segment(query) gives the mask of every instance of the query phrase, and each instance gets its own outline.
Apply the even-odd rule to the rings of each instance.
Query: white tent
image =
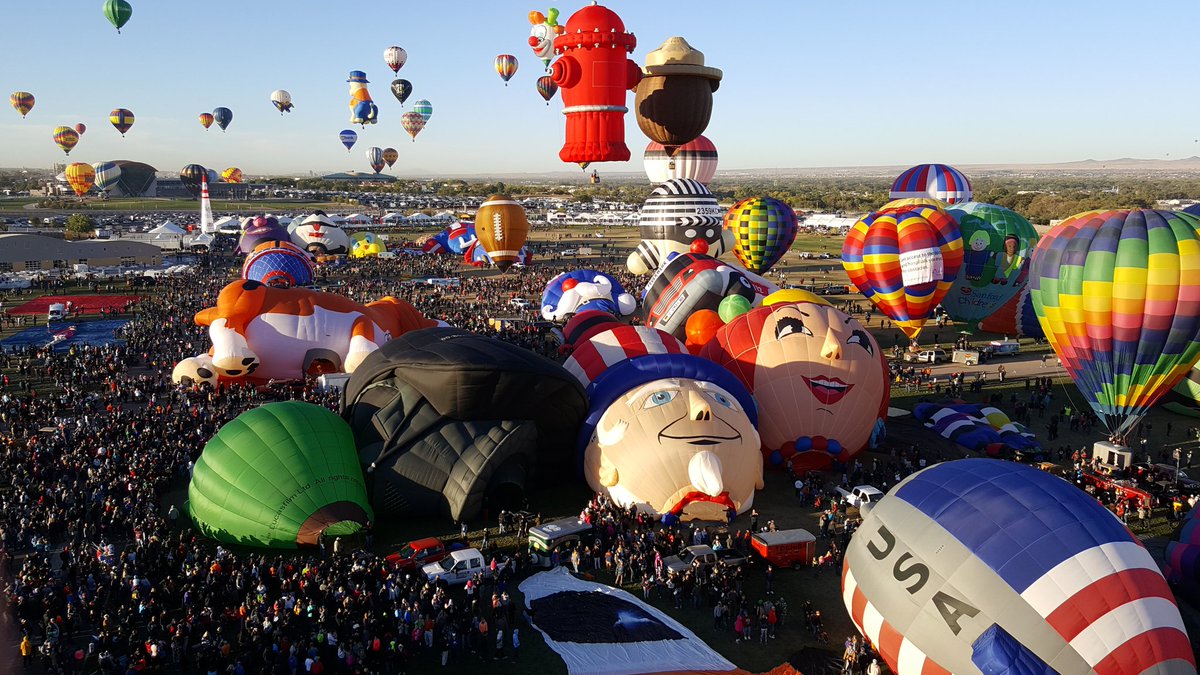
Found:
[[[190,243],[191,246],[210,246],[214,239],[213,235],[208,233],[203,233],[195,237],[193,237]]]
[[[346,222],[346,218],[338,215],[328,216],[328,220],[335,225],[340,224]]]
[[[408,221],[413,222],[424,222],[432,220],[432,219],[429,215],[419,212],[415,212],[407,217]]]
[[[348,224],[361,225],[370,224],[373,222],[371,218],[363,214],[356,213],[350,215],[345,218],[344,222]]]
[[[157,227],[150,230],[148,234],[153,235],[155,239],[172,238],[185,234],[185,230],[180,227],[176,224],[168,220]]]

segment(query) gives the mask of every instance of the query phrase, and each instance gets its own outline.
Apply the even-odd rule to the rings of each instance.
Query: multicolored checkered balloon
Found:
[[[725,214],[724,225],[735,234],[734,254],[746,269],[757,274],[763,274],[776,264],[790,248],[797,234],[797,223],[794,211],[787,204],[770,197],[751,197],[738,202]]]
[[[1034,253],[1030,277],[1031,298],[1039,320],[1053,348],[1087,400],[1111,432],[1121,437],[1132,429],[1153,404],[1183,378],[1200,357],[1200,218],[1186,213],[1153,210],[1088,211],[1064,220],[1041,239]]]
[[[946,294],[957,277],[963,259],[962,236],[957,222],[940,206],[915,200],[899,200],[887,204],[879,211],[864,216],[850,229],[843,246],[842,262],[851,282],[910,338],[915,339],[933,310]]]

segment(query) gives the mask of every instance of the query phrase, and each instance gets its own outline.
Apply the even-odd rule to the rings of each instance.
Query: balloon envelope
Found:
[[[405,79],[396,79],[391,82],[390,87],[391,91],[396,99],[403,105],[411,94],[413,88],[411,82]]]
[[[66,168],[65,173],[67,181],[74,191],[77,196],[81,197],[89,191],[94,184],[95,172],[94,168],[90,165],[85,163],[72,163]]]
[[[398,151],[394,148],[385,148],[382,152],[382,157],[389,168],[393,166],[398,159]]]
[[[25,117],[35,104],[35,96],[29,92],[19,91],[10,94],[10,105],[24,117]]]
[[[259,236],[260,242],[247,257],[242,266],[242,278],[279,288],[287,288],[312,285],[316,274],[316,268],[308,254],[286,239],[280,240],[264,240]],[[243,234],[242,243],[246,242],[250,230]]]
[[[648,144],[644,152],[644,169],[651,183],[658,184],[677,178],[689,178],[706,185],[711,181],[717,168],[718,154],[715,145],[706,137],[702,135],[676,149],[675,155],[670,155],[662,144],[653,141]]]
[[[55,127],[53,134],[53,141],[67,154],[76,146],[79,140],[79,136],[77,132],[70,127],[64,126]]]
[[[880,210],[863,217],[848,232],[843,247],[842,262],[851,282],[909,337],[914,340],[957,276],[962,262],[962,237],[957,223],[941,206],[890,202]]]
[[[291,111],[293,107],[290,93],[285,90],[276,90],[271,95],[271,100],[274,106],[282,113]]]
[[[858,320],[830,306],[806,302],[787,302],[756,308],[727,322],[700,354],[729,369],[754,394],[759,406],[759,431],[767,465],[780,467],[790,459],[794,468],[824,469],[834,460],[845,463],[870,444],[886,417],[890,392],[887,363],[878,344]]]
[[[405,50],[398,46],[389,46],[384,53],[384,61],[393,72],[398,72],[405,64],[407,60],[407,54]]]
[[[403,113],[401,120],[402,128],[411,136],[414,141],[417,135],[426,126],[427,118],[418,112],[414,111]]]
[[[118,108],[110,111],[110,122],[123,136],[133,126],[135,119],[134,115],[130,110],[123,108]]]
[[[948,204],[970,201],[974,192],[969,179],[955,168],[944,164],[921,164],[906,170],[895,179],[890,192],[890,199],[916,198],[929,197],[940,200]]]
[[[901,481],[868,511],[846,550],[842,586],[844,603],[854,623],[877,648],[894,673],[1195,673],[1195,657],[1176,603],[1151,554],[1114,515],[1091,496],[1056,476],[1012,461],[967,459],[936,464]]]
[[[366,154],[369,164],[375,173],[379,173],[383,169],[385,162],[383,155],[383,149],[378,147],[372,147],[367,149]]]
[[[214,116],[210,113],[200,113],[198,117],[200,123],[206,130],[212,125],[214,120]]]
[[[1030,284],[1034,308],[1048,340],[1088,402],[1112,433],[1123,437],[1163,394],[1185,377],[1200,355],[1200,217],[1178,212],[1146,210],[1089,211],[1064,220],[1043,236],[1034,253]]]
[[[505,195],[492,195],[481,205],[476,214],[476,233],[480,242],[493,262],[502,270],[506,270],[517,261],[520,249],[524,246],[530,227],[524,208],[516,201]]]
[[[339,135],[339,139],[346,148],[348,152],[357,141],[357,134],[355,131],[347,129],[340,132]]]
[[[724,220],[725,228],[734,234],[734,254],[746,269],[757,274],[764,274],[779,261],[790,248],[797,234],[797,222],[794,210],[785,203],[770,197],[751,197],[738,202],[726,214]]]
[[[95,172],[95,184],[98,190],[107,191],[116,186],[122,174],[122,170],[120,166],[114,162],[103,162],[92,165]]]
[[[1027,220],[1015,212],[1000,206],[976,202],[966,202],[953,205],[947,210],[958,222],[963,238],[963,263],[960,273],[941,303],[953,320],[976,324],[992,315],[1022,291],[1027,283],[1030,257],[1038,241],[1037,233]]]
[[[240,184],[243,180],[243,173],[238,167],[230,167],[221,172],[221,177],[225,182],[233,184]]]
[[[420,99],[415,102],[414,105],[413,111],[419,114],[427,121],[431,118],[433,110],[432,104],[428,100]]]
[[[538,78],[536,82],[537,90],[544,100],[548,102],[554,97],[558,90],[558,86],[550,76],[545,75]]]
[[[213,110],[213,114],[214,120],[220,129],[221,128],[223,132],[231,122],[233,118],[233,113],[228,107],[219,107]]]
[[[105,0],[103,7],[104,14],[108,21],[116,28],[118,33],[131,17],[132,13],[132,7],[127,0]]]
[[[317,545],[320,535],[353,535],[373,519],[352,432],[343,420],[325,408],[304,402],[290,401],[267,404],[242,414],[222,427],[206,445],[195,465],[189,486],[187,508],[199,530],[217,541],[274,548],[292,548]]]
[[[188,164],[180,172],[180,179],[184,186],[193,196],[198,196],[202,182],[207,176],[207,169],[200,165],[196,164]]]
[[[494,66],[496,71],[505,82],[507,83],[516,72],[518,68],[518,62],[515,56],[508,54],[500,54],[495,59]]]

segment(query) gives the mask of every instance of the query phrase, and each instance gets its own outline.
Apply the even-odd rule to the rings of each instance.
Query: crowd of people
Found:
[[[21,656],[49,672],[344,673],[416,673],[460,660],[518,659],[532,619],[513,595],[514,583],[535,569],[528,551],[489,551],[496,573],[472,579],[462,593],[395,568],[372,552],[288,554],[226,550],[195,535],[180,512],[184,488],[204,444],[226,421],[268,400],[299,399],[337,409],[337,394],[319,391],[314,383],[186,389],[169,383],[173,364],[208,348],[207,334],[191,317],[210,305],[235,272],[202,266],[194,274],[160,278],[153,294],[120,311],[132,318],[119,332],[120,343],[55,349],[48,345],[0,351],[0,546],[8,608],[16,626]],[[753,513],[748,527],[701,527],[661,521],[595,496],[579,516],[594,526],[594,535],[551,561],[628,589],[676,611],[710,614],[714,631],[747,648],[782,637],[830,643],[826,626],[811,599],[778,593],[770,565],[717,565],[670,574],[664,560],[692,543],[733,550],[748,558],[751,532],[776,526]],[[562,359],[554,327],[541,321],[537,301],[550,278],[577,266],[556,260],[502,276],[462,276],[458,256],[429,256],[347,262],[322,269],[317,286],[365,303],[387,295],[405,298],[427,316],[523,346],[553,358]],[[820,539],[812,574],[835,574],[858,520],[847,516],[836,491],[819,478],[797,477],[796,496],[817,518]],[[886,461],[854,462],[834,481],[846,485],[870,484],[886,489],[934,459],[914,446]],[[962,372],[941,383],[928,369],[906,366],[893,371],[897,384],[934,385],[935,393],[961,394],[966,383]],[[1026,384],[1027,393],[1008,402],[1017,412],[1050,408],[1050,377]],[[612,275],[635,295],[641,285],[615,256],[591,266]],[[870,646],[857,640],[844,653],[853,670],[870,673]],[[1084,429],[1095,421],[1078,409],[1051,417]],[[423,283],[430,278],[460,277],[453,285]],[[534,301],[527,310],[509,303],[516,296]],[[847,307],[871,321],[864,307]]]

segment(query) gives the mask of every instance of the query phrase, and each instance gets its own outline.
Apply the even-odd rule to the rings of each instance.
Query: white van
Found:
[[[60,321],[64,319],[66,309],[64,303],[54,303],[49,305],[48,310],[47,321]]]

